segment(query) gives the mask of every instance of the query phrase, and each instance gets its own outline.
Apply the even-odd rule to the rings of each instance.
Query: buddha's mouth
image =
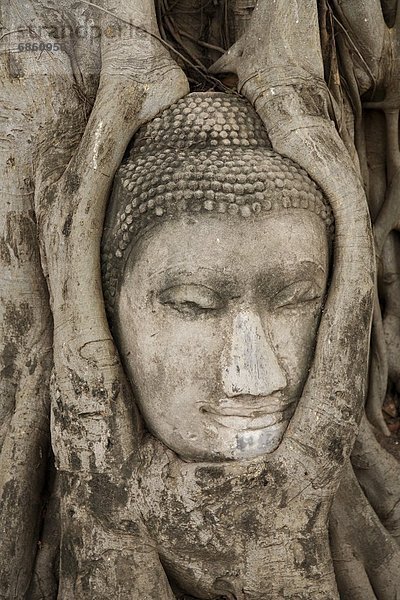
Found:
[[[257,430],[275,426],[289,420],[293,415],[297,404],[296,399],[285,400],[268,397],[262,397],[246,396],[244,395],[240,397],[221,399],[216,406],[212,406],[202,407],[201,411],[206,414],[216,422],[225,427],[241,430]]]

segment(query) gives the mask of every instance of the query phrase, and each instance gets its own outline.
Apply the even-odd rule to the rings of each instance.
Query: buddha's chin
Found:
[[[214,460],[227,461],[250,460],[274,452],[280,444],[295,410],[296,403],[292,403],[284,410],[255,417],[241,416],[213,415],[214,422],[218,429],[219,446],[216,450]]]
[[[238,430],[227,428],[219,438],[218,442],[214,439],[213,449],[210,447],[208,451],[195,458],[193,456],[188,460],[220,462],[245,461],[250,460],[270,454],[276,450],[280,444],[291,419],[285,419],[273,425],[257,429],[242,429]]]
[[[260,429],[241,430],[236,433],[236,447],[233,451],[233,459],[238,460],[246,460],[254,458],[274,452],[278,447],[288,426],[290,419],[279,422],[275,425],[270,426]]]

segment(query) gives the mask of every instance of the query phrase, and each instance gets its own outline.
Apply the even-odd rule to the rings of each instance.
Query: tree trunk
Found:
[[[0,599],[25,599],[185,598],[160,559],[158,543],[149,533],[137,495],[137,474],[156,488],[159,476],[173,508],[176,490],[169,483],[178,472],[185,482],[187,498],[191,498],[193,469],[162,450],[172,474],[158,473],[156,464],[137,467],[145,433],[107,321],[102,293],[100,246],[104,220],[114,175],[132,138],[140,127],[192,91],[221,91],[244,96],[256,108],[275,151],[293,160],[309,174],[329,200],[335,216],[336,237],[332,289],[321,324],[314,362],[300,404],[281,446],[268,463],[276,509],[270,523],[269,580],[262,591],[242,598],[391,598],[400,593],[400,480],[399,476],[400,392],[399,144],[400,76],[398,2],[371,0],[357,2],[274,0],[148,0],[60,2],[54,7],[27,0],[5,1],[0,8],[1,79],[0,152],[2,199],[0,217],[1,302],[0,467]],[[317,576],[297,560],[300,546],[315,557]],[[304,526],[273,537],[283,519],[290,523],[295,513]],[[213,597],[236,598],[222,586]],[[217,501],[218,484],[205,481]],[[312,515],[313,502],[321,509]]]

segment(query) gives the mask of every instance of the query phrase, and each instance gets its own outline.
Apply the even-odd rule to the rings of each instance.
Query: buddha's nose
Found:
[[[231,337],[224,350],[222,361],[223,390],[227,397],[232,397],[244,394],[259,396],[269,395],[276,391],[283,389],[287,384],[285,373],[279,364],[272,346],[265,332],[259,316],[254,312],[249,310],[238,313],[234,319]]]

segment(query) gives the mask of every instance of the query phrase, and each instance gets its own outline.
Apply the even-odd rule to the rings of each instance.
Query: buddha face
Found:
[[[316,214],[303,210],[289,210],[251,218],[221,215],[190,215],[159,225],[139,239],[127,259],[121,287],[116,303],[115,321],[117,342],[143,418],[152,434],[186,461],[215,461],[246,460],[272,452],[278,447],[296,407],[308,374],[327,282],[328,266],[328,246],[325,226]]]

